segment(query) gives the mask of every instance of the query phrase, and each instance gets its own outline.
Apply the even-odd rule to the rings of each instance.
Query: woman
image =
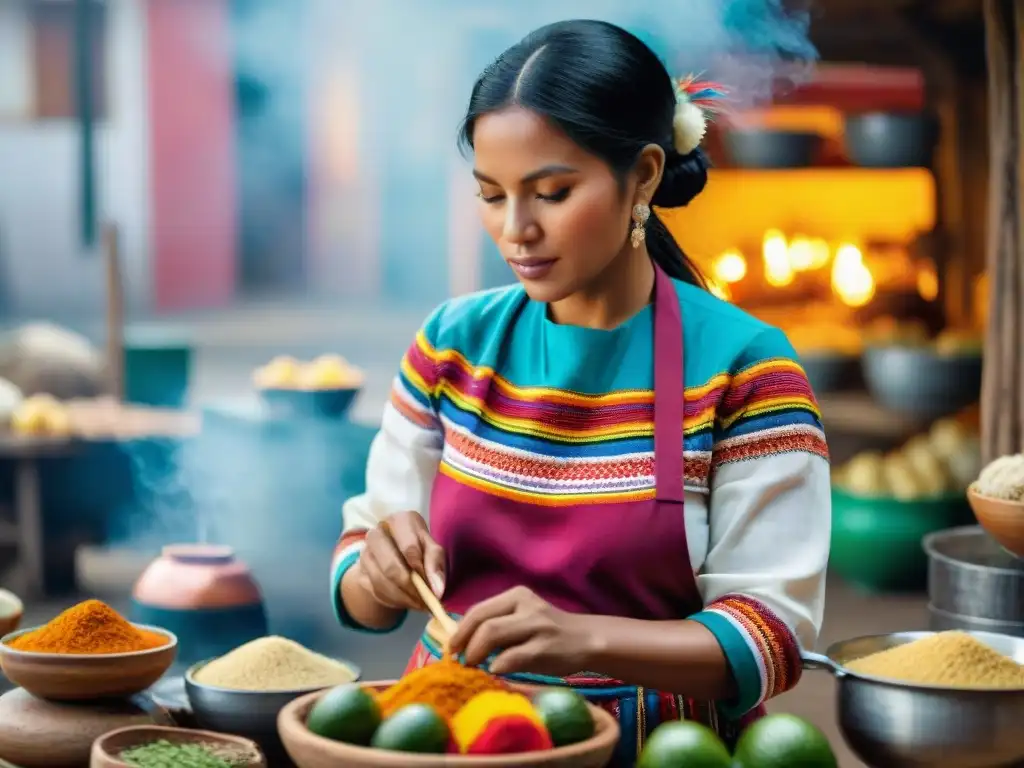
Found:
[[[647,732],[666,718],[698,718],[732,741],[766,699],[790,689],[800,677],[799,648],[813,646],[821,623],[830,530],[829,474],[826,445],[812,391],[783,334],[706,292],[696,271],[649,206],[678,207],[695,198],[707,181],[707,161],[697,146],[704,127],[678,100],[671,77],[652,51],[626,31],[600,21],[569,21],[541,28],[504,53],[481,75],[472,93],[462,139],[474,152],[482,221],[521,284],[447,301],[429,317],[403,361],[368,463],[367,492],[344,505],[345,526],[333,567],[333,592],[338,618],[345,626],[383,633],[397,627],[408,609],[422,608],[406,570],[418,570],[461,622],[450,648],[499,674],[572,685],[618,714],[624,727],[619,763],[631,766]],[[437,659],[437,645],[425,636],[410,667]],[[387,519],[394,541],[378,526]]]

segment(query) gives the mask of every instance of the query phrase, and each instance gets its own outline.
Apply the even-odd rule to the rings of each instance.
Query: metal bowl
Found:
[[[819,395],[854,388],[861,379],[859,363],[859,356],[847,355],[836,353],[824,353],[814,352],[800,355],[800,362],[815,394]]]
[[[748,168],[774,169],[808,167],[814,164],[815,157],[822,143],[822,137],[817,133],[778,130],[762,128],[728,129],[724,134],[724,142],[731,161],[739,167]]]
[[[847,153],[854,164],[861,167],[886,168],[917,167],[930,167],[938,135],[938,124],[931,115],[916,113],[893,113],[876,112],[847,116],[845,120],[845,142]]]
[[[947,768],[988,768],[1015,765],[1024,759],[1024,740],[1020,736],[1020,724],[1024,718],[1024,689],[994,690],[958,689],[910,684],[857,674],[844,667],[848,662],[894,647],[932,636],[934,632],[904,632],[850,639],[830,646],[824,655],[806,652],[802,654],[804,668],[830,671],[836,678],[839,727],[850,748],[866,763],[877,768],[921,768],[936,766]],[[970,632],[972,636],[1019,663],[1024,663],[1024,639],[983,632]]]
[[[868,390],[874,399],[887,408],[917,417],[933,419],[949,415],[979,400],[982,376],[982,358],[980,354],[941,355],[926,347],[893,346],[867,347],[862,358],[863,370]]]
[[[272,764],[282,750],[277,731],[277,720],[281,709],[296,699],[332,686],[317,686],[294,690],[276,691],[256,691],[236,690],[205,685],[195,680],[195,675],[211,659],[193,665],[185,672],[185,689],[197,728],[236,735],[252,740],[263,748]],[[343,663],[351,669],[354,681],[358,680],[361,674],[359,668],[347,661]]]

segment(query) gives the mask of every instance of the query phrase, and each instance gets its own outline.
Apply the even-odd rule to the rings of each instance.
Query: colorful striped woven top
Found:
[[[438,472],[492,494],[537,505],[595,504],[653,498],[653,335],[651,306],[612,331],[559,325],[548,319],[545,305],[528,300],[519,285],[453,299],[431,314],[404,357],[368,463],[367,492],[344,505],[344,529],[331,572],[338,619],[352,626],[339,597],[340,579],[358,557],[365,531],[390,514],[411,509],[427,514],[430,491]],[[743,712],[791,686],[799,676],[798,644],[813,645],[821,624],[830,531],[828,454],[817,404],[793,349],[781,332],[696,287],[675,281],[684,322],[686,526],[691,561],[706,608],[697,618],[719,637],[735,670],[747,670],[738,709]]]

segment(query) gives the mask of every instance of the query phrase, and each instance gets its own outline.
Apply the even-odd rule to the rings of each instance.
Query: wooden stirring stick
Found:
[[[447,613],[437,597],[418,573],[410,569],[410,578],[422,601],[438,624],[440,632],[444,635],[440,638],[447,649],[448,641],[457,629],[457,624]],[[392,532],[386,521],[380,523],[381,529],[393,540]]]

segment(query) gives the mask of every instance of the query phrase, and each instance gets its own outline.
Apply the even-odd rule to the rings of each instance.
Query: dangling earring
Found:
[[[631,232],[631,244],[634,249],[638,248],[644,242],[646,234],[645,227],[651,212],[649,206],[641,203],[633,207],[632,215],[634,223]]]

